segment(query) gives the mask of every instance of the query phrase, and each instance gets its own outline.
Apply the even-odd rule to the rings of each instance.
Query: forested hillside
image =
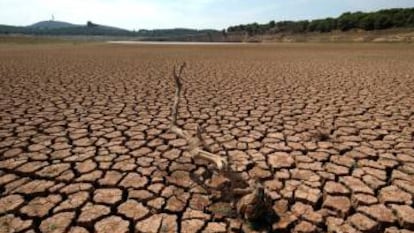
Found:
[[[89,21],[84,25],[79,25],[55,21],[44,21],[28,26],[24,27],[4,25],[0,25],[0,34],[16,34],[50,36],[107,36],[123,38],[128,37],[134,40],[201,41],[254,42],[258,42],[266,40],[291,40],[285,36],[301,36],[306,37],[310,34],[315,37],[330,35],[326,32],[341,33],[345,33],[352,32],[356,30],[369,35],[364,41],[368,41],[377,39],[383,35],[370,35],[374,33],[388,32],[382,29],[392,29],[388,36],[397,36],[393,40],[413,41],[414,37],[411,34],[407,35],[399,35],[398,32],[402,31],[410,33],[414,27],[414,8],[398,8],[394,9],[386,9],[368,13],[360,12],[347,12],[335,18],[330,18],[310,20],[271,22],[263,24],[254,23],[234,26],[229,27],[223,30],[203,30],[179,28],[167,29],[159,29],[149,30],[143,29],[136,31],[128,30],[96,24]],[[306,41],[310,38],[293,38],[292,41]],[[357,35],[355,40],[361,40],[361,35]],[[336,35],[332,40],[338,40]],[[349,40],[354,40],[351,35]]]
[[[290,21],[282,21],[278,22],[272,21],[266,24],[262,24],[254,23],[229,27],[226,32],[245,32],[249,35],[268,34],[274,34],[284,32],[296,33],[313,32],[329,32],[335,30],[347,31],[353,29],[361,29],[366,31],[387,29],[391,28],[414,27],[414,8],[407,8],[403,9],[398,8],[394,9],[387,9],[369,13],[359,12],[346,12],[336,18],[329,18],[312,20]]]
[[[5,25],[0,25],[0,34],[16,34],[39,35],[51,35],[55,36],[74,35],[87,35],[116,36],[138,37],[151,38],[166,38],[202,36],[206,36],[218,34],[221,34],[221,31],[213,30],[202,30],[178,28],[170,29],[141,30],[137,31],[133,31],[112,27],[95,24],[89,21],[86,25],[75,25],[67,23],[65,24],[73,26],[61,26],[63,27],[50,26],[53,21],[48,21],[47,24],[40,22],[30,26],[25,27],[21,27]]]

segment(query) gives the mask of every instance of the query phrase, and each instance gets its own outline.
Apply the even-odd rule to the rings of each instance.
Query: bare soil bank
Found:
[[[353,30],[345,32],[339,31],[335,31],[327,33],[319,33],[287,34],[281,33],[277,34],[250,36],[238,34],[229,34],[226,39],[228,41],[260,42],[329,42],[414,42],[414,29],[386,29],[388,30],[373,31]]]
[[[147,41],[170,42],[235,42],[264,43],[287,42],[344,42],[402,42],[409,43],[414,42],[414,29],[408,28],[406,29],[391,29],[376,31],[353,30],[347,32],[337,31],[326,33],[282,34],[284,33],[272,34],[249,36],[244,33],[235,33],[207,35],[202,36],[180,37],[158,38],[154,38],[114,36],[45,36],[11,35],[4,35],[0,36],[0,43],[28,44],[51,43],[58,43],[75,41],[76,43],[103,41]]]

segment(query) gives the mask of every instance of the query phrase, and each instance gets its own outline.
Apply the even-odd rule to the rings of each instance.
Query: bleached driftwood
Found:
[[[172,108],[172,119],[170,127],[170,131],[187,141],[188,145],[188,151],[193,158],[199,158],[213,163],[217,168],[224,175],[229,172],[229,168],[227,159],[207,151],[209,147],[202,136],[202,129],[197,125],[195,137],[188,132],[184,130],[177,125],[178,111],[182,89],[181,76],[186,64],[182,64],[177,72],[175,66],[173,70],[173,75],[176,89],[175,90],[174,102]],[[263,185],[255,181],[249,182],[248,188],[235,188],[230,191],[234,194],[232,195],[243,196],[234,203],[238,214],[245,220],[249,221],[258,220],[270,212],[271,202],[270,198],[265,192]]]
[[[177,125],[178,112],[178,108],[180,101],[181,93],[182,89],[181,76],[184,69],[187,63],[183,63],[177,72],[175,66],[173,70],[173,75],[176,89],[175,90],[174,102],[172,108],[172,119],[170,127],[170,131],[174,133],[180,137],[186,140],[188,144],[188,150],[190,154],[193,158],[198,158],[214,163],[218,170],[222,170],[227,169],[228,163],[226,159],[218,155],[209,152],[205,150],[208,146],[202,137],[202,130],[198,125],[196,131],[196,136],[193,136],[188,132],[184,130]]]

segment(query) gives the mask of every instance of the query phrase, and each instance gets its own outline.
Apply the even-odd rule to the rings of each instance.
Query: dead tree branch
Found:
[[[197,127],[197,131],[196,136],[193,136],[189,133],[181,128],[177,124],[178,112],[178,108],[180,101],[181,93],[182,89],[181,76],[184,69],[187,63],[183,63],[177,72],[175,66],[173,70],[173,75],[175,82],[175,91],[174,102],[172,108],[172,119],[170,127],[170,131],[174,133],[180,137],[186,140],[188,144],[188,150],[190,154],[193,158],[199,158],[214,163],[218,170],[223,170],[228,168],[228,164],[226,159],[218,155],[209,152],[200,148],[206,148],[208,147],[207,143],[203,140],[202,135],[202,131],[200,127]]]
[[[199,158],[214,163],[223,176],[228,176],[230,182],[234,182],[231,175],[231,169],[228,165],[227,159],[211,152],[209,146],[203,138],[204,128],[197,126],[195,135],[191,135],[190,133],[179,127],[177,123],[178,113],[178,109],[180,101],[181,93],[183,86],[181,80],[181,76],[186,64],[182,64],[177,72],[174,66],[173,75],[175,83],[175,91],[174,102],[172,106],[172,119],[170,127],[170,131],[187,141],[188,146],[188,150],[192,158]],[[268,213],[272,213],[271,204],[272,203],[261,184],[256,181],[251,181],[246,188],[231,187],[230,193],[233,195],[242,196],[242,198],[237,201],[236,205],[237,213],[244,219],[249,221],[261,219]],[[200,185],[204,186],[201,180],[199,180]]]

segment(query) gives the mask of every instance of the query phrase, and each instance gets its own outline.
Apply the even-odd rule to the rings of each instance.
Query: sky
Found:
[[[29,25],[39,21],[50,20],[53,14],[56,20],[80,24],[86,24],[87,20],[95,23],[123,28],[130,30],[164,28],[170,28],[223,29],[229,26],[252,22],[265,23],[271,21],[312,19],[339,16],[342,12],[353,11],[373,11],[386,8],[395,8],[414,7],[414,0],[0,0],[0,24],[23,26]]]

